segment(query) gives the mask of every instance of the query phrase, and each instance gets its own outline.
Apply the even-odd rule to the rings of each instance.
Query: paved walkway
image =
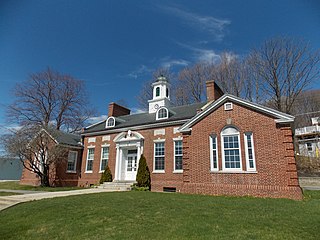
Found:
[[[0,211],[7,208],[23,202],[26,202],[35,200],[39,200],[49,198],[62,197],[67,196],[78,195],[95,193],[108,192],[115,191],[102,188],[89,188],[91,189],[72,190],[68,191],[46,192],[35,191],[13,190],[4,190],[0,189],[0,192],[10,192],[23,193],[23,195],[22,195],[0,196]]]

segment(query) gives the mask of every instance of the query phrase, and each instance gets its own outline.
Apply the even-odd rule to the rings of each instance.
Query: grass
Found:
[[[264,199],[244,197],[217,197],[197,195],[176,194],[145,192],[134,192],[120,192],[93,194],[41,200],[20,204],[0,212],[0,236],[4,239],[319,239],[320,219],[320,192],[312,191],[307,191],[304,201],[296,201],[284,199]]]
[[[20,186],[19,181],[9,181],[5,182],[0,182],[0,189],[20,190],[41,191],[47,191],[51,192],[56,191],[66,191],[79,189],[83,189],[84,188],[74,187],[43,187],[39,186],[21,185]]]
[[[6,192],[0,191],[0,196],[5,196],[18,195],[22,195],[20,193],[8,192]]]

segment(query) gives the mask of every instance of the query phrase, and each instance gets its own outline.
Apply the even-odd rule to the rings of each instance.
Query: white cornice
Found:
[[[120,132],[125,132],[129,130],[142,130],[146,129],[162,127],[167,126],[177,125],[181,125],[187,122],[190,119],[183,119],[185,120],[180,120],[165,122],[159,122],[151,124],[127,127],[115,129],[110,129],[99,131],[87,133],[82,133],[81,136],[93,136],[107,134],[115,133]]]
[[[226,94],[222,96],[222,97],[215,101],[210,104],[206,105],[206,108],[202,108],[203,111],[199,113],[192,118],[179,129],[180,132],[188,132],[190,131],[192,126],[198,122],[213,111],[224,103],[224,102],[229,101],[242,105],[274,117],[278,119],[274,119],[278,123],[289,123],[294,121],[294,117],[292,116],[278,111],[258,104],[247,101],[229,94]]]

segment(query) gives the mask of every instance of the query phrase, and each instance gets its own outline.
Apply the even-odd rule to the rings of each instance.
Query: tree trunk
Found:
[[[44,167],[43,173],[40,179],[41,179],[41,186],[44,187],[50,187],[49,176],[49,172],[48,167]]]

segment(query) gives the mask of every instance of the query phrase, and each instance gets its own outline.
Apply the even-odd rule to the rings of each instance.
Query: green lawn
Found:
[[[45,187],[37,186],[21,185],[20,186],[19,181],[9,181],[5,182],[0,182],[0,189],[6,189],[17,190],[21,190],[40,191],[51,191],[49,192],[56,191],[66,191],[79,189],[83,189],[84,188],[74,187]]]
[[[320,192],[307,191],[305,201],[297,201],[282,199],[264,199],[240,197],[218,197],[169,193],[137,192],[122,192],[93,194],[42,200],[20,204],[0,212],[0,233],[1,239],[291,239],[319,239],[320,219]]]
[[[20,193],[8,192],[6,192],[0,191],[0,196],[5,196],[18,195],[22,195]]]

